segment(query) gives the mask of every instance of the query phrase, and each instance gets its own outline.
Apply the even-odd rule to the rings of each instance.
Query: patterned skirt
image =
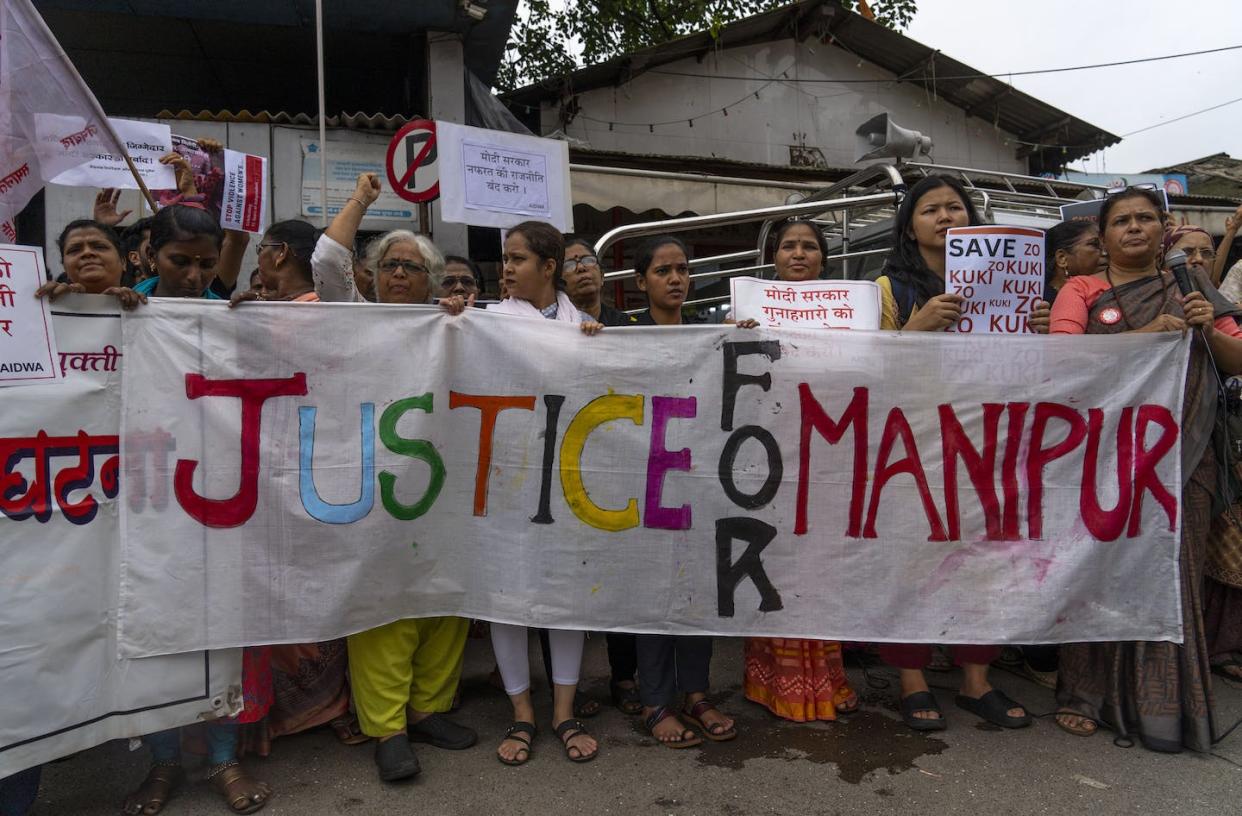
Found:
[[[744,691],[747,699],[765,706],[776,716],[793,721],[836,720],[839,706],[852,707],[856,697],[845,674],[840,643],[833,641],[775,638],[747,638],[745,642],[745,670]]]

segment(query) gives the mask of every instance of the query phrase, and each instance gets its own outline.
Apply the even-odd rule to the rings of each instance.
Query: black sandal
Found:
[[[656,708],[650,716],[645,719],[644,725],[658,743],[672,749],[683,749],[697,746],[702,744],[702,738],[691,729],[683,725],[683,729],[677,740],[661,740],[655,733],[656,726],[661,722],[675,715],[667,706],[661,706]]]
[[[998,689],[993,689],[981,697],[974,698],[959,694],[955,698],[956,705],[988,722],[1004,728],[1015,729],[1027,727],[1031,724],[1031,718],[1022,705],[1014,701]],[[1006,712],[1013,708],[1022,708],[1024,713],[1020,718],[1011,716]]]
[[[612,702],[619,710],[628,715],[636,715],[641,713],[643,709],[637,686],[633,685],[627,687],[623,686],[617,681],[610,681],[610,690]]]
[[[726,727],[721,723],[708,724],[703,717],[708,711],[718,710],[715,705],[705,698],[682,710],[680,715],[701,728],[704,736],[713,741],[720,742],[728,741],[737,737],[738,733],[735,724],[731,727]]]
[[[594,751],[589,754],[584,754],[581,749],[569,744],[570,740],[579,735],[591,736],[580,720],[572,718],[564,721],[554,728],[554,733],[563,743],[566,755],[572,762],[581,763],[593,760],[599,753],[598,744]],[[570,751],[577,751],[580,756],[574,757]]]
[[[900,700],[900,711],[902,719],[906,726],[916,731],[922,732],[941,731],[946,729],[947,725],[942,712],[934,696],[928,691],[914,692]],[[924,712],[935,712],[938,716],[934,718],[918,717],[916,715]]]
[[[586,696],[576,690],[575,694],[573,711],[575,718],[592,718],[599,714],[602,710],[602,706],[598,700]]]
[[[499,761],[506,765],[517,766],[525,764],[531,757],[531,743],[537,733],[537,727],[532,723],[515,720],[505,732],[502,741],[511,740],[523,743],[526,747],[520,749],[514,759],[506,759],[498,753],[496,754]],[[525,751],[525,757],[520,755]]]

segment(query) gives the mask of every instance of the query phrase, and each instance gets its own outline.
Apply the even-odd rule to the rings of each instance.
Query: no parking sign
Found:
[[[440,196],[435,121],[420,119],[411,121],[399,129],[388,146],[386,158],[386,171],[389,184],[396,195],[407,201],[418,203],[434,200]]]

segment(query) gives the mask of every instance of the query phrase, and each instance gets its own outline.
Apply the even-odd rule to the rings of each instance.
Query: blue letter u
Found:
[[[318,521],[333,524],[349,524],[364,518],[372,508],[374,497],[374,403],[361,403],[361,433],[362,467],[360,497],[357,501],[345,504],[334,504],[325,502],[320,498],[314,482],[313,467],[314,441],[317,409],[313,407],[299,407],[299,438],[300,442],[299,469],[300,498],[307,513]]]

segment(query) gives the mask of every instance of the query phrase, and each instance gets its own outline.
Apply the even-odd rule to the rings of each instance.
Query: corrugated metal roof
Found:
[[[514,91],[502,97],[507,103],[530,106],[595,88],[620,85],[645,72],[688,57],[698,57],[711,51],[792,37],[804,38],[817,30],[830,42],[894,74],[896,82],[911,82],[925,87],[950,103],[1017,136],[1018,140],[1033,143],[1018,150],[1020,158],[1031,154],[1036,169],[1062,165],[1120,141],[1117,136],[1020,91],[912,39],[842,7],[836,0],[801,0],[790,5],[732,23],[713,35],[709,32],[696,33],[575,71],[567,76],[547,80]]]
[[[235,111],[222,110],[214,112],[205,109],[196,113],[184,109],[175,113],[166,109],[157,114],[158,119],[189,121],[234,123],[256,123],[313,127],[317,127],[319,117],[301,113],[291,113],[284,111],[271,112],[266,110],[253,113],[247,110]],[[422,117],[418,116],[390,115],[379,113],[368,114],[360,112],[352,113],[343,112],[337,115],[331,115],[326,118],[326,126],[336,128],[341,127],[350,129],[394,132],[408,122]]]

